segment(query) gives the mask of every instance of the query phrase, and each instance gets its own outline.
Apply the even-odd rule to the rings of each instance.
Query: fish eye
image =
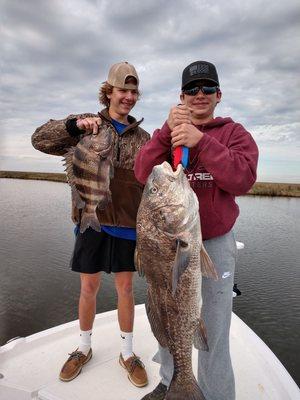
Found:
[[[153,186],[150,190],[151,195],[152,194],[156,194],[158,190],[157,187]]]

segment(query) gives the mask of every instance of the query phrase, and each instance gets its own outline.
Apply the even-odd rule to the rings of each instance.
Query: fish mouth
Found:
[[[167,172],[171,174],[172,176],[177,177],[180,175],[181,171],[183,171],[183,168],[181,164],[178,165],[175,171],[173,169],[171,165],[166,161],[165,160],[162,164],[163,169]]]

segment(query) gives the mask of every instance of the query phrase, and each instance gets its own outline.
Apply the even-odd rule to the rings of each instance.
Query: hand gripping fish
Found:
[[[202,243],[197,197],[191,188],[180,163],[175,173],[169,163],[165,162],[154,167],[145,186],[137,217],[137,243],[135,257],[136,267],[140,274],[145,274],[148,285],[146,309],[151,328],[156,338],[162,347],[167,347],[173,356],[174,364],[174,374],[168,391],[165,400],[205,400],[192,371],[192,349],[193,343],[197,349],[208,350],[205,328],[200,316],[201,302],[201,281],[202,275],[218,279],[215,269]]]
[[[113,129],[108,125],[103,123],[97,132],[83,137],[76,146],[69,149],[64,158],[66,168],[67,180],[71,187],[73,208],[81,210],[81,218],[75,222],[80,223],[80,232],[83,233],[89,226],[97,231],[101,231],[100,223],[97,216],[96,209],[104,209],[111,200],[111,193],[109,188],[110,180],[113,176],[113,166],[112,162],[113,150],[113,140],[114,136]]]

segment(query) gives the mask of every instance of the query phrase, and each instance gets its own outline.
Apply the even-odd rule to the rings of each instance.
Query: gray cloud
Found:
[[[229,115],[246,126],[263,148],[268,143],[290,146],[294,158],[294,149],[299,147],[299,77],[300,9],[297,0],[280,1],[258,0],[243,3],[236,0],[226,3],[209,0],[166,1],[158,0],[148,1],[128,0],[125,6],[122,0],[64,0],[48,0],[20,2],[16,0],[2,1],[2,80],[1,89],[2,143],[0,153],[5,160],[6,151],[14,149],[18,156],[34,157],[37,153],[31,148],[30,137],[35,128],[50,118],[62,118],[71,113],[91,111],[95,112],[99,109],[97,94],[100,83],[105,79],[110,64],[126,59],[135,65],[140,75],[142,96],[133,113],[137,117],[145,116],[144,127],[151,132],[162,124],[170,107],[178,102],[182,69],[189,63],[199,58],[213,61],[218,67],[223,95],[223,100],[217,110],[217,115]]]

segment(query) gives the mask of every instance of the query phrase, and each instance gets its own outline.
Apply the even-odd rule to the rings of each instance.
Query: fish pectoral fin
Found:
[[[136,246],[134,254],[134,264],[137,271],[139,275],[139,276],[143,277],[145,274],[143,269],[142,266],[141,258],[138,251],[138,247]]]
[[[218,275],[214,265],[212,261],[204,247],[203,244],[202,244],[200,252],[201,270],[203,276],[209,278],[211,278],[215,280],[218,280]]]
[[[168,343],[163,325],[159,316],[157,312],[154,312],[155,307],[150,305],[151,301],[151,299],[149,293],[148,294],[147,299],[145,304],[147,316],[153,333],[155,337],[159,343],[162,347],[168,347]]]
[[[173,266],[172,273],[172,293],[174,297],[176,290],[179,281],[182,275],[185,271],[187,268],[189,264],[191,254],[190,252],[190,248],[189,243],[185,241],[177,238],[176,254]]]
[[[200,318],[194,333],[194,345],[196,349],[205,351],[209,351],[209,349],[207,339],[207,333],[205,325],[203,320]]]

